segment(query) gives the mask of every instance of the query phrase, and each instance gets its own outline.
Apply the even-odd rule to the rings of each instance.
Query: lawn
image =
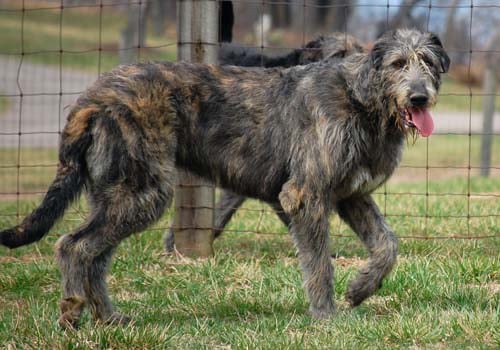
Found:
[[[444,77],[442,86],[440,90],[440,94],[436,108],[437,111],[441,110],[446,111],[461,111],[465,112],[474,111],[483,111],[483,98],[484,90],[480,87],[470,87],[460,83],[455,80],[449,75],[445,75]],[[497,90],[495,101],[496,111],[500,110],[500,85],[499,83]]]
[[[249,201],[230,224],[227,233],[215,243],[215,258],[197,261],[165,255],[162,248],[163,229],[168,226],[169,213],[153,228],[124,242],[118,250],[109,280],[111,294],[119,308],[134,318],[135,324],[124,328],[95,326],[86,315],[78,332],[60,330],[57,325],[59,290],[59,274],[53,258],[53,244],[59,236],[81,221],[80,207],[68,214],[47,237],[38,244],[11,251],[0,247],[0,307],[2,314],[0,325],[0,343],[12,348],[53,349],[169,349],[337,349],[386,348],[419,349],[498,348],[500,340],[500,256],[500,237],[477,240],[418,240],[402,237],[399,263],[378,293],[357,309],[350,309],[342,298],[348,284],[367,255],[362,245],[344,225],[340,226],[337,218],[332,218],[332,232],[343,237],[332,236],[331,250],[336,268],[335,296],[338,306],[338,314],[330,320],[318,321],[309,317],[295,250],[284,228],[272,214],[260,214],[261,204]],[[421,221],[409,216],[388,216],[389,223],[403,236],[410,234],[443,237],[463,230],[462,219],[438,225],[424,233]],[[413,198],[388,196],[385,205],[387,212],[395,212],[399,207],[424,217],[425,209]],[[487,197],[471,204],[477,214],[498,215],[498,198]],[[473,178],[474,192],[500,193],[500,180]],[[431,191],[459,192],[464,186],[466,179],[428,183]],[[483,218],[473,234],[490,235],[500,232],[498,217]],[[426,183],[398,184],[397,190],[404,192],[417,187],[424,190]],[[0,213],[12,212],[18,203],[4,200],[0,205]],[[451,210],[456,204],[447,200],[439,204],[439,210]],[[11,217],[0,217],[0,228],[14,223]],[[32,207],[32,202],[22,200],[19,204],[22,210]],[[376,195],[379,205],[384,206],[384,196]],[[274,234],[242,233],[238,230],[250,232],[277,232]]]

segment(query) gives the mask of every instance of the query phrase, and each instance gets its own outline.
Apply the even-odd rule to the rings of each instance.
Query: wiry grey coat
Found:
[[[431,34],[404,30],[389,34],[378,40],[370,54],[354,54],[339,64],[323,62],[286,69],[255,69],[192,64],[152,63],[121,66],[102,77],[80,97],[71,111],[62,135],[59,170],[41,205],[18,226],[0,232],[0,244],[13,248],[40,239],[83,188],[87,189],[91,212],[86,222],[72,233],[61,238],[56,247],[63,283],[60,324],[75,327],[86,304],[95,318],[109,322],[125,322],[128,318],[114,311],[106,289],[105,276],[113,251],[121,240],[145,228],[159,218],[172,201],[175,168],[184,168],[238,194],[259,199],[282,207],[291,220],[291,232],[296,244],[313,316],[326,317],[334,312],[333,289],[333,274],[328,245],[328,216],[334,210],[352,227],[370,251],[370,258],[347,290],[347,300],[355,306],[374,292],[395,263],[398,241],[369,195],[393,173],[399,161],[405,136],[414,125],[426,133],[430,127],[422,127],[419,120],[429,121],[428,107],[435,103],[440,82],[439,73],[447,69],[449,61],[438,38]]]

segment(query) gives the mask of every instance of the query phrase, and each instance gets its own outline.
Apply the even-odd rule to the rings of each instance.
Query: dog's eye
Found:
[[[422,59],[425,64],[429,67],[431,67],[435,64],[434,63],[431,59],[427,57],[423,57],[423,59]]]
[[[406,60],[404,59],[399,59],[391,63],[391,66],[394,68],[399,69],[403,68],[406,64]]]

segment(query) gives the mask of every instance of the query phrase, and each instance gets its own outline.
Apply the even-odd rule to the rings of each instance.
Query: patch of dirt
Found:
[[[173,253],[162,253],[161,258],[160,258],[164,267],[173,267],[181,265],[181,266],[188,265],[196,266],[200,266],[204,264],[209,260],[213,260],[213,257],[199,258],[191,258],[187,256],[183,255],[175,248]]]
[[[479,193],[470,196],[471,199],[488,200],[490,200],[495,197],[500,197],[500,193],[496,192],[493,192],[489,193]]]
[[[23,263],[36,261],[38,262],[42,260],[46,260],[46,257],[43,256],[39,254],[33,253],[29,254],[26,254],[22,256],[17,257],[13,256],[0,256],[0,264],[2,263],[23,262]]]
[[[438,342],[440,343],[430,344],[420,345],[414,344],[407,349],[412,350],[431,349],[441,350],[442,349],[449,349],[448,345],[444,342]]]
[[[470,284],[467,286],[475,288],[485,289],[492,295],[500,294],[500,283],[496,282],[489,282],[491,283],[479,284]]]
[[[425,169],[414,168],[406,167],[399,167],[396,171],[390,178],[387,182],[393,184],[408,183],[426,181],[427,177]],[[464,174],[458,173],[456,169],[452,168],[445,169],[431,169],[428,176],[430,181],[435,181],[444,180],[456,177]],[[471,176],[475,175],[471,173]]]

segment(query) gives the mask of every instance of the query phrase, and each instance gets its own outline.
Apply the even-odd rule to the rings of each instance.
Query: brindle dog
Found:
[[[60,322],[62,326],[76,327],[85,305],[89,307],[95,319],[112,323],[125,323],[129,318],[115,311],[109,299],[105,278],[114,250],[123,239],[146,228],[161,216],[172,201],[176,167],[186,169],[240,195],[257,198],[283,209],[291,221],[290,229],[297,248],[312,313],[315,317],[328,317],[336,311],[333,296],[333,271],[329,249],[328,218],[333,210],[353,228],[370,252],[369,260],[348,288],[346,298],[353,307],[375,292],[396,261],[398,242],[369,194],[386,181],[399,163],[405,139],[412,132],[427,136],[433,132],[432,118],[427,108],[435,104],[440,81],[440,73],[447,71],[450,61],[436,35],[410,30],[399,30],[381,37],[368,54],[354,54],[338,64],[326,61],[287,69],[260,69],[181,63],[150,63],[123,65],[104,75],[78,99],[71,111],[62,134],[57,175],[40,206],[17,226],[0,232],[0,243],[12,249],[41,239],[82,190],[86,189],[91,211],[87,221],[73,232],[60,238],[57,244],[57,256],[61,271],[63,292]]]
[[[250,49],[238,47],[232,44],[226,44],[222,46],[219,55],[219,62],[224,65],[267,67],[290,67],[298,65],[302,65],[323,60],[330,60],[338,62],[346,57],[356,53],[363,53],[364,49],[360,42],[352,36],[346,33],[339,32],[335,32],[327,35],[320,36],[309,42],[302,48],[296,49],[287,54],[280,56],[269,56]],[[247,198],[227,190],[223,190],[219,200],[216,205],[214,219],[214,238],[218,238],[232,217]],[[167,252],[171,253],[174,249],[174,234],[171,228],[165,236],[165,247]],[[282,211],[280,206],[272,206],[277,216],[287,228],[290,224],[290,220],[286,214]]]

